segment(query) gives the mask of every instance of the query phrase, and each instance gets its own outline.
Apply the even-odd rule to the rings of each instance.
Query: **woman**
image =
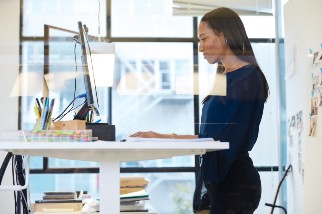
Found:
[[[211,203],[211,214],[234,214],[253,213],[258,206],[261,195],[261,184],[260,177],[247,151],[251,151],[257,139],[259,127],[263,112],[264,104],[268,96],[268,85],[265,77],[258,65],[241,19],[235,12],[227,8],[218,8],[209,12],[202,17],[199,27],[199,36],[200,42],[199,51],[203,53],[205,59],[211,64],[218,63],[217,73],[221,73],[225,75],[226,79],[226,95],[209,95],[204,99],[202,112],[200,132],[199,136],[191,135],[161,134],[154,132],[138,132],[131,136],[138,137],[179,138],[202,138],[211,137],[216,140],[230,143],[230,149],[214,152],[207,152],[202,158],[201,173],[206,186]]]

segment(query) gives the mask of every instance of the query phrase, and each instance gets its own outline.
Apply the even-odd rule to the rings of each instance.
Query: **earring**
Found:
[[[226,38],[225,37],[225,41],[224,41],[227,46],[228,42]]]
[[[242,55],[245,55],[245,50],[244,41],[243,43],[243,51]]]

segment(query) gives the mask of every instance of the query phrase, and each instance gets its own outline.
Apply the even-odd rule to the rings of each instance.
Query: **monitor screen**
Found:
[[[99,114],[98,108],[99,106],[96,89],[95,79],[91,53],[88,36],[87,35],[87,30],[86,26],[81,23],[83,22],[78,22],[79,34],[79,38],[78,42],[80,43],[82,52],[81,57],[83,73],[85,88],[86,92],[86,96],[87,106],[85,103],[83,106],[78,112],[75,116],[74,119],[76,119],[85,120],[85,119],[87,115],[90,111],[94,112],[96,115],[100,115]]]

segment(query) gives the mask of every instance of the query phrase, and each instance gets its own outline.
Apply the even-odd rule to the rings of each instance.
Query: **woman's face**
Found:
[[[218,34],[216,34],[213,30],[209,28],[206,22],[202,21],[201,20],[199,27],[199,38],[200,40],[199,51],[203,53],[205,59],[207,60],[209,64],[214,64],[221,60],[221,59],[225,54],[225,50],[226,50],[224,41],[225,41],[224,35],[222,33]]]

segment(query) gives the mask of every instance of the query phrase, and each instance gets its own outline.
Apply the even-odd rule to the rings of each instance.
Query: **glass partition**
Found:
[[[216,65],[209,65],[202,57],[194,58],[195,46],[198,41],[193,38],[193,32],[198,32],[193,27],[193,18],[188,16],[172,16],[172,0],[159,1],[155,0],[101,0],[95,1],[83,0],[59,1],[24,0],[22,10],[21,42],[22,46],[22,73],[42,77],[44,65],[44,24],[46,24],[77,31],[77,22],[81,21],[88,26],[90,35],[97,35],[99,24],[102,36],[111,35],[111,40],[115,42],[116,60],[114,82],[112,89],[112,122],[116,127],[116,139],[120,140],[137,131],[155,131],[163,133],[194,134],[195,120],[199,116],[194,109],[194,95],[199,94],[200,102],[213,83]],[[191,206],[195,180],[195,156],[186,156],[147,161],[127,162],[121,163],[121,171],[130,173],[124,175],[143,175],[151,180],[148,191],[151,195],[151,203],[160,214],[173,213],[192,213]],[[40,199],[42,192],[47,191],[75,189],[88,190],[92,197],[98,197],[99,174],[93,173],[99,164],[95,162],[77,161],[58,159],[44,159],[35,156],[31,162],[33,172],[43,174],[31,174],[30,187],[32,200]],[[270,88],[270,97],[266,104],[257,144],[251,154],[256,166],[263,167],[277,166],[277,147],[275,119],[276,93],[274,43],[252,43],[259,63],[267,77]],[[70,99],[65,97],[73,97],[73,91],[76,68],[79,64],[77,59],[75,64],[74,44],[71,36],[56,34],[57,39],[51,41],[51,61],[56,73],[60,68],[68,72],[72,77],[61,79],[60,77],[54,80],[55,84],[63,84],[70,89],[57,92],[60,100],[57,111],[62,111]],[[30,94],[21,98],[21,128],[31,130],[36,120],[30,112],[33,112],[34,98],[42,96],[42,82],[38,81],[39,90],[27,81],[23,89]],[[274,37],[274,17],[242,17],[250,38],[264,38],[269,42]],[[278,172],[260,172],[263,184],[263,194],[259,212],[264,214],[268,210],[263,203],[270,202],[277,186]],[[98,87],[97,90],[103,107],[108,105],[108,95],[106,89]],[[56,170],[61,172],[74,168],[73,174],[46,174]],[[164,198],[168,199],[169,206],[164,206]],[[102,112],[102,119],[106,119],[107,113]],[[195,79],[199,79],[199,84],[195,84]],[[76,70],[81,73],[80,65]],[[36,42],[33,37],[38,37]],[[182,203],[176,202],[182,199]]]

